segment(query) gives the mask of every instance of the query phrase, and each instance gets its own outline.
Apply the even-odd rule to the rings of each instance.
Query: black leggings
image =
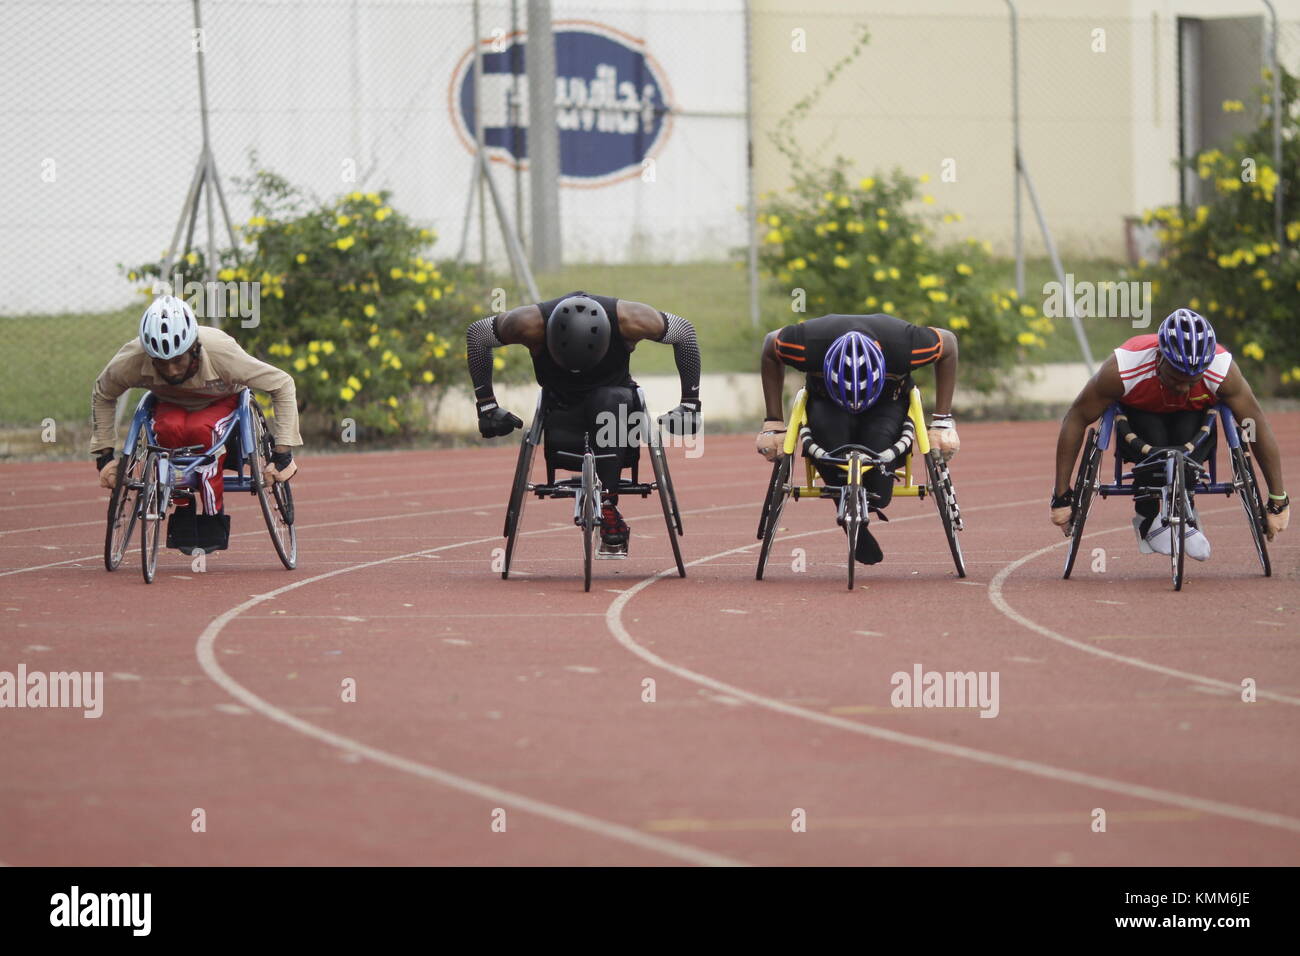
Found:
[[[1121,406],[1123,413],[1127,415],[1132,431],[1152,447],[1180,446],[1195,440],[1205,418],[1205,411],[1187,410],[1159,413]],[[1154,517],[1159,512],[1159,501],[1155,496],[1134,501],[1136,513],[1143,517]],[[1200,465],[1213,455],[1217,442],[1217,433],[1189,456]],[[1134,488],[1154,488],[1164,485],[1162,472],[1135,477]],[[1142,459],[1123,442],[1116,428],[1115,440],[1124,461],[1136,463]]]
[[[807,409],[808,421],[814,442],[830,453],[844,444],[858,444],[874,451],[883,451],[899,439],[909,407],[910,388],[899,388],[897,398],[885,397],[863,413],[855,414],[846,411],[826,397],[810,394]],[[863,475],[863,484],[867,491],[879,497],[874,506],[883,509],[892,499],[894,480],[875,468]],[[837,465],[813,462],[827,486],[843,486],[846,480],[846,472]]]
[[[589,437],[592,450],[597,455],[615,453],[615,458],[596,458],[596,469],[599,480],[607,491],[616,491],[622,470],[638,460],[640,447],[634,413],[638,408],[634,386],[604,386],[580,395],[559,397],[549,396],[545,412],[545,434],[544,451],[548,467],[573,471],[582,469],[580,460],[555,454],[562,451],[581,455],[584,451],[584,436]],[[617,495],[611,493],[610,497],[617,501]]]

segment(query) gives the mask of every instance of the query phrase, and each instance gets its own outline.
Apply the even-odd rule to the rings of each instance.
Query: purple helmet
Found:
[[[1161,354],[1178,372],[1188,376],[1198,376],[1206,371],[1215,358],[1217,342],[1215,332],[1207,320],[1196,312],[1184,308],[1173,312],[1163,320],[1158,331],[1158,341]]]
[[[823,365],[825,387],[831,399],[841,407],[853,413],[860,413],[873,405],[883,393],[885,381],[885,360],[880,347],[863,332],[849,331],[836,339],[827,351]]]

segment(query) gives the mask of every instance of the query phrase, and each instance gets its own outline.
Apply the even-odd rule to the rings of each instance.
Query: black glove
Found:
[[[509,435],[513,430],[524,427],[521,419],[499,406],[494,398],[477,402],[479,431],[482,437],[489,438]]]
[[[292,462],[292,453],[289,449],[283,452],[272,451],[271,458],[271,464],[275,467],[277,471],[285,471]]]
[[[1068,488],[1065,492],[1059,496],[1053,493],[1050,504],[1050,509],[1057,509],[1065,507],[1071,507],[1075,504],[1073,488]]]
[[[659,423],[669,434],[678,435],[694,435],[699,431],[701,420],[700,411],[701,405],[698,400],[686,399],[682,403],[659,418]]]
[[[104,450],[101,454],[96,457],[96,463],[97,471],[101,472],[106,465],[114,460],[114,451],[111,447]]]

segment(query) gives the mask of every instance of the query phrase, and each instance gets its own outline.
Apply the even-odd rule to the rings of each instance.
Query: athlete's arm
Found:
[[[522,344],[533,350],[541,346],[545,336],[545,324],[538,306],[532,303],[498,315],[478,319],[468,327],[466,335],[466,354],[478,412],[480,434],[484,437],[495,437],[505,435],[522,426],[522,420],[499,406],[495,398],[492,381],[493,364],[492,349],[510,344]]]
[[[651,340],[672,346],[681,388],[680,405],[667,413],[661,420],[669,432],[675,434],[692,434],[698,429],[701,404],[699,395],[701,363],[695,328],[689,321],[673,313],[661,312],[643,303],[618,300],[618,324],[625,340],[632,348],[637,341]]]
[[[769,421],[784,421],[783,412],[783,396],[785,373],[785,365],[778,352],[776,346],[779,330],[767,333],[762,347],[760,371],[765,407],[765,419]]]
[[[1243,428],[1250,434],[1250,422],[1254,422],[1254,452],[1264,476],[1270,494],[1281,495],[1286,494],[1282,473],[1280,452],[1275,436],[1265,418],[1256,396],[1234,359],[1224,380],[1217,390],[1217,397],[1227,405]]]
[[[1123,396],[1123,385],[1119,375],[1117,358],[1112,354],[1104,362],[1078,395],[1064,417],[1058,437],[1054,494],[1059,497],[1070,488],[1071,476],[1087,427],[1101,416],[1109,405]]]
[[[936,397],[934,414],[941,417],[951,415],[953,398],[957,379],[958,355],[958,340],[954,333],[946,329],[934,328],[942,343],[941,356],[935,364]]]

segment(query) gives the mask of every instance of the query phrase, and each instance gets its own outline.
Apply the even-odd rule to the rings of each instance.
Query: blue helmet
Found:
[[[873,405],[884,391],[886,369],[884,357],[880,347],[870,338],[860,331],[849,331],[837,338],[827,351],[823,365],[825,387],[831,399],[841,407],[853,413],[860,413]]]
[[[1196,312],[1184,308],[1173,312],[1163,320],[1158,331],[1158,341],[1161,354],[1181,375],[1198,376],[1206,371],[1215,358],[1217,342],[1215,333],[1209,322]]]

